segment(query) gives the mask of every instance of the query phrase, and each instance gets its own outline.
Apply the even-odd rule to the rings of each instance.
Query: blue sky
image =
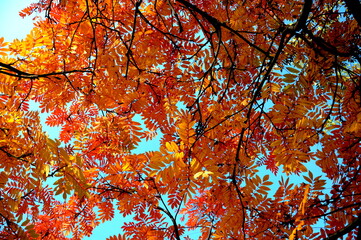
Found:
[[[32,29],[33,25],[32,21],[32,17],[28,17],[24,19],[19,16],[18,12],[32,2],[31,0],[0,0],[0,37],[4,37],[6,41],[10,41],[16,38],[20,39],[25,37],[28,32]]]

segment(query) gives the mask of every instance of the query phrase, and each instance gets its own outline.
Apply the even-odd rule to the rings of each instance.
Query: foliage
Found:
[[[188,239],[189,229],[199,229],[202,239],[336,239],[344,235],[351,239],[360,234],[361,176],[360,172],[361,106],[361,49],[359,4],[351,0],[286,1],[282,0],[226,1],[204,0],[40,0],[21,12],[22,17],[38,11],[44,13],[44,19],[36,21],[36,26],[25,39],[7,43],[0,39],[0,205],[0,234],[2,239],[80,239],[91,234],[95,227],[119,214],[133,217],[133,221],[122,225],[124,235],[113,236],[107,239]],[[58,140],[49,138],[42,130],[38,114],[49,113],[46,125],[62,127]],[[141,141],[153,139],[158,133],[161,137],[160,150],[151,152],[136,151]],[[303,175],[304,183],[291,183],[286,175]],[[38,111],[28,110],[31,101],[41,104]],[[270,170],[270,175],[265,174],[264,167]],[[273,174],[281,178],[278,184]]]

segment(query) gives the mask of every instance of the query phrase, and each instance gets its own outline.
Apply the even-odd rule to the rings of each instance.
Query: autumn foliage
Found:
[[[24,17],[35,12],[42,17],[36,21],[36,26],[25,39],[8,42],[0,38],[0,239],[78,239],[91,235],[94,228],[117,215],[130,216],[125,224],[119,226],[119,234],[107,239],[192,239],[189,233],[195,229],[202,239],[336,239],[342,236],[352,239],[361,238],[361,46],[361,4],[356,0],[255,0],[249,1],[225,0],[38,0],[20,13]],[[49,136],[42,130],[41,116],[46,116],[45,124],[51,127],[62,127],[57,140]],[[142,146],[153,143],[160,137],[160,148],[145,152]],[[291,182],[289,175],[302,177],[302,182]]]

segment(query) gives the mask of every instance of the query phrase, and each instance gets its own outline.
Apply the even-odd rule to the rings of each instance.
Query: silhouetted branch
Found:
[[[361,218],[361,213],[355,220],[345,227],[338,231],[332,234],[328,237],[323,240],[336,240],[340,238],[346,234],[350,232],[356,228],[359,227],[359,231],[358,235],[359,235],[361,231],[360,232]]]
[[[11,66],[11,64],[7,64],[0,62],[0,73],[15,77],[27,79],[32,79],[45,78],[58,75],[61,75],[73,73],[83,73],[88,72],[86,73],[90,73],[93,71],[87,70],[72,70],[68,71],[54,72],[42,74],[33,74],[25,72]]]

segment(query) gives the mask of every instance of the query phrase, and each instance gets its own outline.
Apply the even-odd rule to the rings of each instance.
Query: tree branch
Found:
[[[191,3],[185,0],[176,0],[182,5],[189,10],[193,11],[199,14],[217,29],[221,27],[223,27],[227,29],[236,35],[252,47],[254,48],[266,56],[270,58],[271,58],[269,52],[266,51],[254,44],[249,40],[242,35],[237,31],[232,28],[225,23],[220,21],[199,8]]]
[[[180,235],[178,227],[176,220],[171,213],[167,210],[159,206],[158,206],[155,208],[165,213],[171,220],[174,227],[175,238],[178,240],[180,240]]]
[[[310,11],[311,13],[311,9],[313,2],[313,0],[305,0],[305,1],[300,18],[299,19],[296,24],[295,28],[294,29],[295,32],[302,30],[306,25],[306,22],[308,18]]]
[[[43,74],[31,74],[20,70],[11,66],[11,64],[6,64],[2,62],[0,62],[0,69],[0,73],[15,77],[30,79],[45,78],[52,76],[58,75],[62,75],[72,73],[83,73],[88,72],[86,73],[90,73],[93,71],[87,70],[74,70],[58,72],[55,72]]]
[[[18,157],[12,154],[4,149],[5,148],[3,145],[1,148],[0,146],[0,151],[4,153],[9,157],[10,157],[20,160],[24,162],[28,163],[30,162],[24,159],[24,158],[30,156],[34,155],[31,153],[25,153],[20,156],[18,156]]]
[[[357,218],[355,220],[345,227],[336,232],[332,234],[328,237],[323,240],[336,240],[346,234],[350,232],[356,228],[357,227],[361,228],[360,227],[361,223],[361,214],[359,214]],[[359,232],[360,234],[360,230],[359,228]]]

